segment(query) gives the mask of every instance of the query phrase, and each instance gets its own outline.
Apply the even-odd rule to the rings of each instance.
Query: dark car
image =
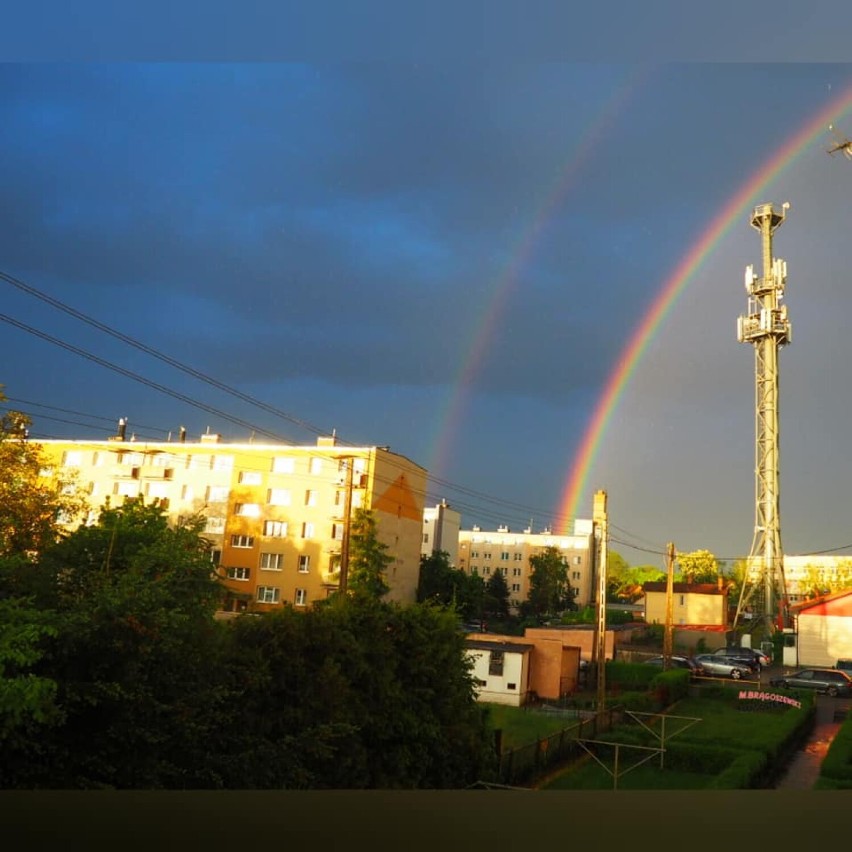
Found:
[[[701,666],[692,659],[684,656],[676,655],[670,656],[670,668],[685,668],[690,669],[693,675],[698,675],[703,673]],[[663,663],[663,656],[653,656],[642,661],[643,663],[662,667]]]
[[[842,670],[813,668],[800,670],[770,679],[770,686],[790,688],[810,688],[833,697],[841,695],[847,697],[852,695],[852,678]]]
[[[757,671],[766,666],[770,665],[771,661],[768,655],[757,649],[745,647],[726,647],[714,651],[713,654],[741,660],[746,663],[753,671]]]
[[[700,665],[705,675],[715,677],[727,677],[738,680],[744,678],[749,678],[753,673],[751,668],[740,660],[716,654],[705,654],[694,657],[695,662]]]

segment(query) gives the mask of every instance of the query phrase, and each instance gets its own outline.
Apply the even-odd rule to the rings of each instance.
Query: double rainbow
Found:
[[[608,379],[584,433],[560,501],[559,525],[565,533],[570,533],[581,500],[585,495],[588,477],[611,419],[622,395],[646,348],[678,297],[721,239],[759,193],[786,168],[815,140],[826,131],[829,123],[852,108],[852,86],[826,104],[799,130],[780,146],[764,165],[760,167],[724,205],[697,242],[693,244],[666,282],[630,338]]]

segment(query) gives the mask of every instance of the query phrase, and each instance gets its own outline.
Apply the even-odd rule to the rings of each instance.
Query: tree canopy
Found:
[[[386,578],[386,570],[394,558],[387,553],[388,547],[379,540],[376,522],[372,512],[363,508],[357,508],[354,513],[350,527],[348,590],[354,594],[377,598],[384,596],[389,590]]]
[[[552,613],[574,608],[574,597],[568,577],[568,562],[556,547],[551,546],[530,558],[531,571],[529,578],[528,608],[537,615]]]

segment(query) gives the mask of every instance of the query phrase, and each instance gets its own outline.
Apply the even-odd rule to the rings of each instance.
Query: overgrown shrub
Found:
[[[759,785],[759,781],[769,767],[769,757],[763,752],[751,750],[740,754],[721,772],[709,783],[707,789],[750,789]]]
[[[852,783],[852,716],[840,728],[832,742],[822,764],[820,773],[822,777],[831,779],[836,782]]]

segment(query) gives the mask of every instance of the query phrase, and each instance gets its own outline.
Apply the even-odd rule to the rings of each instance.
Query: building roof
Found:
[[[813,615],[852,616],[852,588],[792,605],[790,609],[800,615],[812,616]]]
[[[673,585],[673,593],[682,594],[727,595],[727,589],[719,587],[718,583],[697,583],[675,582]],[[664,581],[650,581],[643,584],[643,588],[646,593],[651,592],[661,592],[665,593],[667,589],[667,583]]]
[[[511,653],[526,653],[532,651],[535,646],[530,644],[517,642],[501,641],[495,641],[476,639],[467,639],[465,642],[465,647],[473,649],[494,651],[495,650],[503,651]]]

